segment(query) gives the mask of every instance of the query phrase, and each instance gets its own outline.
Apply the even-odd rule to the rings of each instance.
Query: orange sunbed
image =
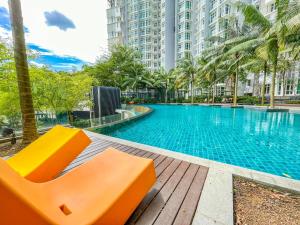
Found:
[[[101,225],[119,225],[124,224],[155,182],[156,178],[153,160],[134,156],[110,148],[105,151],[86,163],[76,168],[55,180],[44,183],[33,183],[18,175],[15,171],[10,168],[4,160],[0,160],[0,224],[11,225],[19,224],[42,225],[46,224],[69,225],[86,225],[90,224]]]
[[[57,125],[21,151],[6,161],[14,170],[27,179],[36,182],[44,182],[53,179],[91,143],[90,139],[87,136],[82,130],[74,128],[69,128]]]

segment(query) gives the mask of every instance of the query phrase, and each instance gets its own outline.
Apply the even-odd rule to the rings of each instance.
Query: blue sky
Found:
[[[32,63],[39,66],[46,65],[57,71],[70,71],[76,69],[80,69],[84,64],[95,62],[96,58],[105,52],[107,47],[106,24],[106,19],[105,10],[107,6],[106,1],[100,0],[79,1],[67,0],[22,0],[22,5],[26,43],[30,49],[37,53],[38,56]],[[11,39],[11,31],[8,10],[8,5],[7,0],[0,0],[0,38]]]

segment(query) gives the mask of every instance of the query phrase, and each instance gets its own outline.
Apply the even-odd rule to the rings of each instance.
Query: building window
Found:
[[[225,7],[225,13],[226,15],[230,14],[230,5],[226,4]]]
[[[251,80],[248,79],[247,82],[247,86],[251,86]]]
[[[212,23],[214,20],[216,16],[216,11],[214,11],[214,12],[210,14],[210,21],[208,22]]]
[[[186,6],[185,8],[187,9],[191,9],[191,3],[192,5],[191,1],[186,1],[185,7]]]
[[[185,40],[190,40],[190,33],[185,33]]]
[[[185,29],[188,30],[190,30],[190,23],[188,21],[185,25]]]
[[[225,94],[225,87],[223,86],[217,86],[217,96],[224,96]]]
[[[271,12],[275,11],[276,8],[275,3],[272,3],[270,9]]]
[[[185,17],[185,19],[190,20],[191,18],[191,13],[190,12],[186,12]]]
[[[282,83],[281,81],[278,85],[278,90],[277,94],[280,95],[281,95],[282,89]]]
[[[293,81],[292,80],[288,80],[286,86],[285,94],[288,95],[294,94],[293,93]]]
[[[185,43],[185,50],[190,50],[190,43]]]

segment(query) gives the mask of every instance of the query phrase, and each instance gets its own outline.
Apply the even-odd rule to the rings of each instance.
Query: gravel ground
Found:
[[[235,225],[300,225],[300,195],[295,194],[281,191],[247,180],[240,178],[234,177],[234,199],[235,221]]]

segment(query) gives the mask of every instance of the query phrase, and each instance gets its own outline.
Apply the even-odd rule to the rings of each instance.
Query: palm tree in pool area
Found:
[[[158,88],[163,88],[165,92],[164,94],[165,98],[165,103],[169,102],[168,101],[168,93],[173,87],[172,83],[174,83],[174,75],[173,70],[166,71],[163,67],[159,70],[154,72],[152,76],[153,82],[153,87]]]
[[[21,6],[20,0],[9,0],[9,8],[12,27],[12,31],[14,44],[14,53],[15,63],[17,75],[18,85],[20,100],[20,104],[22,117],[23,135],[23,144],[25,145],[30,143],[38,137],[35,117],[35,113],[33,105],[32,95],[28,67],[27,57],[25,43],[23,22]]]
[[[129,66],[125,75],[125,76],[122,87],[126,87],[136,92],[136,94],[139,88],[143,88],[147,86],[152,86],[152,85],[148,71],[146,70],[144,65],[138,62],[134,62],[133,64],[129,65]]]
[[[186,57],[182,60],[178,62],[178,65],[175,72],[177,74],[178,78],[181,82],[185,83],[188,89],[190,88],[191,94],[191,103],[194,103],[194,90],[195,76],[197,75],[198,71],[197,63],[195,61],[192,56],[188,56],[190,57]]]
[[[256,50],[257,54],[271,65],[272,75],[271,87],[270,100],[270,107],[274,109],[276,79],[281,52],[285,50],[288,44],[287,39],[288,35],[292,29],[296,32],[291,34],[294,35],[298,33],[298,29],[295,30],[295,27],[299,28],[300,24],[300,18],[299,14],[300,10],[300,3],[296,0],[275,0],[276,9],[277,13],[276,14],[275,21],[271,21],[260,12],[255,6],[242,3],[241,2],[239,6],[242,10],[245,17],[245,23],[251,25],[260,31],[261,35],[257,38],[265,40],[258,45]]]

